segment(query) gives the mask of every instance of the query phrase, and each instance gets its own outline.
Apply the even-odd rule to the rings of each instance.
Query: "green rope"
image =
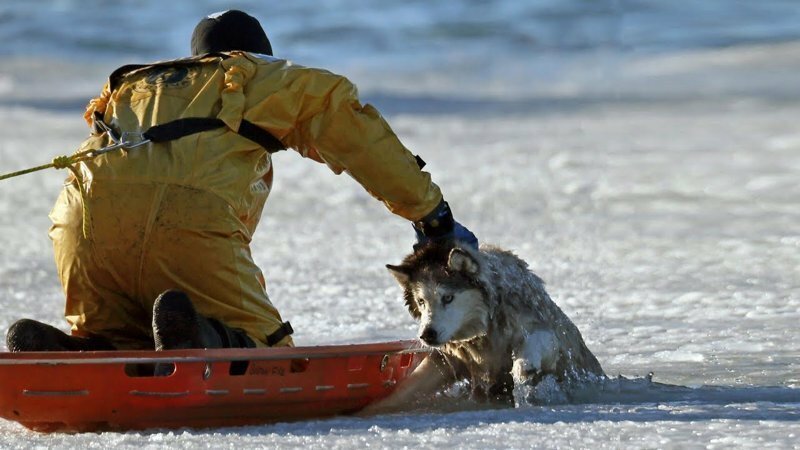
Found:
[[[78,163],[82,161],[89,160],[95,156],[91,154],[95,151],[90,149],[81,152],[77,152],[70,156],[58,156],[53,159],[51,163],[30,168],[6,174],[0,175],[0,181],[39,171],[50,168],[61,169],[69,169],[76,178],[82,202],[82,219],[83,217],[82,229],[84,238],[88,238],[91,228],[91,216],[89,213],[88,195],[85,189],[82,177],[76,165]]]

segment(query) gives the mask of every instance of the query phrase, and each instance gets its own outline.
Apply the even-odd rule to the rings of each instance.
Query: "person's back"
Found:
[[[288,62],[274,59],[267,60],[239,52],[229,54],[192,58],[175,63],[158,64],[140,69],[121,77],[114,88],[114,95],[99,99],[92,105],[104,105],[102,110],[91,108],[87,117],[100,113],[104,121],[115,129],[141,133],[151,127],[186,118],[220,118],[226,126],[162,143],[154,143],[126,151],[106,154],[87,162],[86,169],[90,174],[94,186],[115,185],[128,197],[145,186],[176,186],[215,195],[232,207],[230,214],[238,223],[229,224],[249,235],[254,231],[260,217],[261,209],[271,187],[272,170],[270,154],[258,144],[233,131],[238,129],[246,110],[246,103],[258,98],[265,99],[283,87],[280,79]],[[257,73],[260,79],[272,79],[273,92],[261,90],[253,93],[246,100],[244,90]],[[101,134],[86,142],[87,146],[98,147],[109,144],[107,134]],[[150,210],[157,198],[137,205]],[[190,204],[180,203],[171,206],[190,208]]]
[[[161,143],[153,143],[124,151],[107,153],[84,164],[84,182],[91,186],[84,206],[75,187],[67,188],[51,216],[54,224],[50,234],[56,244],[56,256],[67,295],[67,319],[82,333],[107,336],[117,348],[152,348],[150,317],[155,299],[167,289],[178,289],[189,295],[201,315],[215,317],[230,327],[243,329],[259,343],[265,345],[266,330],[279,328],[281,319],[264,294],[263,278],[246,250],[258,222],[271,185],[271,165],[269,153],[256,143],[230,130],[239,127],[245,111],[244,85],[258,73],[266,79],[287,63],[270,61],[239,53],[231,55],[211,56],[140,69],[114,80],[113,94],[94,102],[90,117],[97,111],[111,128],[133,133],[183,118],[221,118],[228,126]],[[71,269],[73,260],[100,261],[89,276]],[[82,208],[89,207],[91,219],[90,242],[82,238]],[[85,145],[99,148],[109,143],[107,133],[90,138]],[[128,305],[123,315],[117,310],[119,305]],[[82,314],[89,305],[96,314]],[[268,97],[272,92],[260,92],[261,97]]]

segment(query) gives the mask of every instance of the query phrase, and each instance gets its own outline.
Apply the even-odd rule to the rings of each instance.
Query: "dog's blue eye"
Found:
[[[452,294],[450,294],[442,296],[442,300],[441,298],[442,303],[446,305],[451,303],[453,301],[454,297]]]

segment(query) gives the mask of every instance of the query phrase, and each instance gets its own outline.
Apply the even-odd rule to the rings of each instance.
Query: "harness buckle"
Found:
[[[115,145],[120,145],[121,141],[116,132],[107,124],[103,121],[99,114],[100,113],[95,112],[95,118],[93,122],[94,126],[102,132],[106,133],[109,138]]]
[[[109,136],[113,143],[107,146],[93,152],[94,157],[120,148],[126,151],[146,144],[151,143],[150,139],[146,138],[142,132],[123,132],[120,138],[116,139],[109,131]]]
[[[142,132],[129,132],[127,131],[122,133],[120,140],[121,144],[124,149],[130,149],[134,148],[150,143],[151,141],[150,139],[146,138]]]

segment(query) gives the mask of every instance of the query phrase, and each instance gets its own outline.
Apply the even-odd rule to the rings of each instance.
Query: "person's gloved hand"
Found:
[[[416,248],[429,242],[444,242],[452,240],[459,241],[477,249],[479,244],[475,235],[469,230],[454,220],[452,213],[446,201],[442,200],[438,206],[430,213],[418,221],[412,224],[416,233],[417,243],[414,247]]]

